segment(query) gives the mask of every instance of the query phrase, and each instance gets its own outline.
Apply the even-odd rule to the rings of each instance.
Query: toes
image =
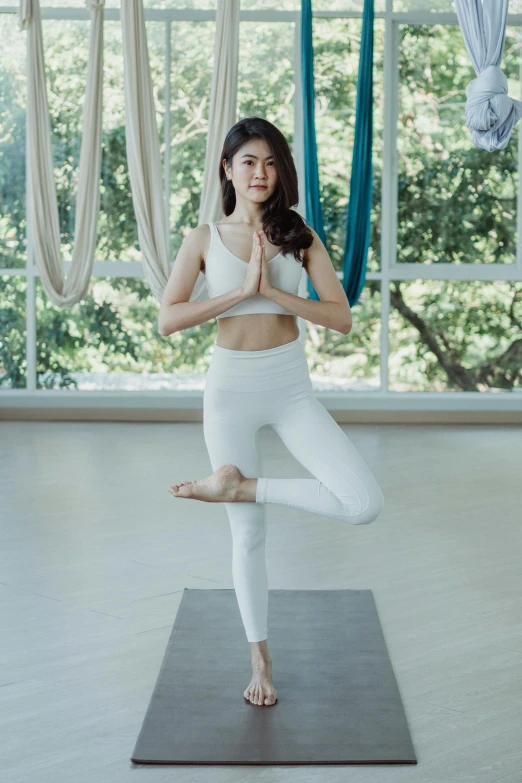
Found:
[[[191,493],[191,486],[192,482],[185,482],[184,484],[180,485],[178,492],[179,495],[183,497],[189,497]]]
[[[266,695],[262,687],[258,684],[254,684],[253,686],[249,686],[244,692],[244,697],[252,704],[262,706],[269,706],[274,704],[276,700],[276,696],[273,694]]]
[[[177,485],[169,485],[168,490],[171,492],[178,492],[180,488],[188,484],[193,483],[185,481]]]

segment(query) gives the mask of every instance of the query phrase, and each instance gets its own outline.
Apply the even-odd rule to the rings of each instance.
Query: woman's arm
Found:
[[[209,243],[209,225],[201,224],[189,233],[178,252],[168,281],[162,297],[158,321],[158,328],[161,335],[165,336],[205,322],[224,312],[244,299],[244,295],[239,288],[217,297],[204,301],[189,301],[203,261],[205,249]]]
[[[332,300],[328,301],[323,300],[319,301],[308,299],[274,288],[265,296],[279,304],[292,313],[314,323],[342,333],[347,335],[351,330],[352,324],[351,317],[347,322],[346,309],[344,304]]]
[[[310,248],[304,251],[307,273],[320,298],[320,301],[305,298],[271,287],[265,295],[291,312],[309,321],[345,334],[350,333],[352,326],[352,317],[348,299],[325,247],[317,233],[309,227],[315,237]]]
[[[165,306],[158,322],[159,329],[161,336],[167,336],[177,331],[181,331],[208,321],[242,301],[245,297],[240,288],[238,288],[219,296],[204,301],[182,302],[177,302],[169,306]]]

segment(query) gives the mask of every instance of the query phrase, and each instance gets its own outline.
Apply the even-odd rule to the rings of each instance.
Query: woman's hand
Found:
[[[262,247],[258,233],[254,231],[253,236],[251,257],[247,266],[247,273],[244,281],[240,289],[243,300],[249,298],[258,293],[260,279],[261,277],[261,263]]]
[[[261,272],[259,280],[259,293],[269,298],[271,292],[275,287],[271,285],[270,280],[268,265],[266,258],[265,245],[264,243],[266,235],[262,229],[258,234],[260,238],[261,246],[262,250],[261,255]]]

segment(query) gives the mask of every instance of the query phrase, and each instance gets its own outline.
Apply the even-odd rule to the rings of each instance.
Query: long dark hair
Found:
[[[299,213],[290,208],[298,205],[298,183],[296,167],[286,138],[274,124],[260,117],[247,117],[237,122],[228,132],[224,142],[219,165],[219,173],[221,188],[223,213],[227,216],[234,211],[236,203],[235,189],[231,180],[227,179],[223,164],[223,158],[231,167],[233,155],[251,139],[261,139],[267,142],[274,157],[278,175],[278,179],[274,193],[266,202],[262,203],[262,212],[261,216],[263,229],[269,241],[280,248],[283,255],[293,254],[296,261],[303,263],[304,257],[301,251],[310,247],[313,241],[313,235],[310,229]]]

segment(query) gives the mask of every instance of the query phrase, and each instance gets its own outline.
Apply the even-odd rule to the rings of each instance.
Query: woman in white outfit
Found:
[[[238,605],[251,648],[253,676],[243,695],[253,704],[267,706],[277,703],[267,642],[268,587],[265,559],[266,518],[264,505],[270,503],[284,505],[356,525],[373,522],[383,507],[383,495],[375,478],[349,438],[313,394],[306,357],[296,321],[298,315],[317,324],[348,334],[353,324],[348,300],[327,252],[318,235],[292,207],[298,205],[298,183],[294,162],[286,138],[271,122],[255,117],[242,119],[231,128],[225,140],[219,166],[224,219],[216,223],[201,224],[188,235],[180,249],[162,299],[159,320],[160,333],[166,335],[217,318],[218,334],[205,384],[203,419],[205,441],[214,473],[203,479],[170,486],[169,490],[175,497],[225,503],[233,538],[232,573]],[[284,479],[259,476],[260,469],[256,435],[260,427],[270,424],[290,451],[315,478]],[[304,266],[321,301],[304,299],[296,294]],[[204,302],[189,301],[200,268],[205,274],[210,298]]]

